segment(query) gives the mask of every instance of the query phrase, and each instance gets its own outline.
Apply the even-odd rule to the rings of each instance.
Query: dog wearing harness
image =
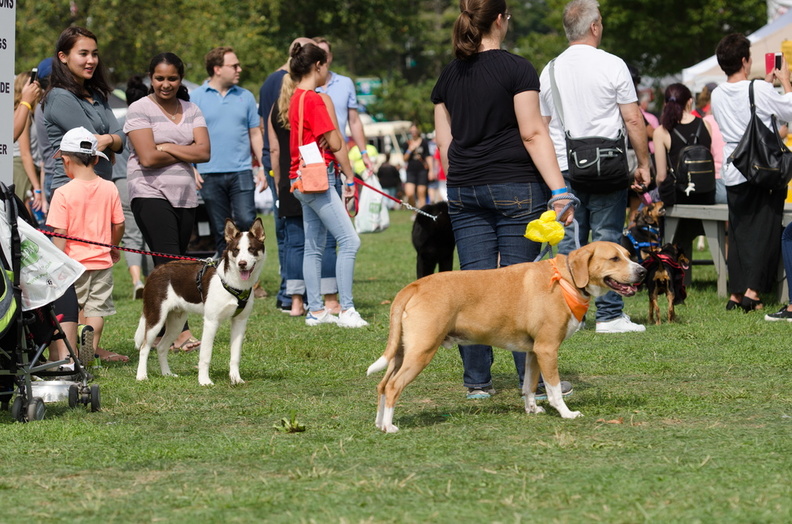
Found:
[[[257,218],[248,232],[240,232],[231,220],[227,218],[224,232],[227,248],[218,260],[189,261],[179,260],[158,266],[148,278],[143,293],[143,310],[135,337],[135,343],[141,352],[136,379],[147,380],[147,361],[152,346],[156,345],[161,371],[164,376],[175,376],[171,371],[167,360],[169,347],[181,331],[189,312],[203,315],[203,329],[198,368],[198,380],[201,385],[212,385],[209,370],[215,336],[221,322],[227,319],[231,320],[231,334],[229,375],[232,384],[243,383],[239,370],[241,348],[248,319],[254,307],[254,301],[250,300],[252,289],[261,274],[265,259],[265,233],[261,219]],[[164,327],[164,333],[160,340],[155,341]]]
[[[621,243],[629,252],[634,261],[641,263],[646,259],[650,252],[659,250],[662,243],[661,221],[665,214],[663,202],[655,202],[643,206],[639,211],[636,217],[634,225],[626,229],[623,233]]]
[[[649,310],[648,321],[657,325],[661,324],[660,311],[657,298],[661,294],[665,294],[668,302],[667,311],[667,322],[672,322],[676,319],[675,306],[684,303],[686,296],[686,289],[684,283],[685,273],[689,266],[690,262],[681,249],[673,244],[667,243],[659,250],[654,251],[642,262],[642,266],[647,270],[647,275],[644,281],[649,295]]]

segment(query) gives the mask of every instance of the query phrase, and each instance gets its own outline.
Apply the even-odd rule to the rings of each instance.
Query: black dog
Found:
[[[643,206],[636,216],[634,224],[624,231],[621,241],[622,246],[626,248],[635,262],[642,263],[647,257],[651,251],[655,251],[659,249],[662,241],[661,230],[661,221],[665,213],[663,202],[656,202],[649,205]]]
[[[440,272],[445,271],[451,271],[453,267],[455,240],[448,211],[448,204],[444,202],[429,204],[420,209],[438,218],[434,220],[418,212],[416,216],[412,231],[412,242],[417,252],[417,279],[434,273],[437,266]]]
[[[659,250],[652,251],[641,264],[647,271],[644,283],[647,287],[649,298],[649,310],[648,321],[657,325],[661,323],[659,306],[657,301],[660,294],[665,294],[667,298],[667,320],[672,323],[675,319],[675,310],[673,306],[684,303],[686,296],[686,291],[684,283],[685,272],[689,267],[689,261],[681,249],[674,244],[667,243]]]

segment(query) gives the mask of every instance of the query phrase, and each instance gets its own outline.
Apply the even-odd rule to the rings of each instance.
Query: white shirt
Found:
[[[554,77],[560,96],[564,119],[563,128],[554,104],[548,64],[540,75],[540,110],[543,117],[551,117],[550,134],[554,144],[559,165],[563,172],[568,169],[564,128],[574,137],[600,136],[614,139],[624,127],[619,105],[637,102],[637,97],[630,73],[624,61],[616,56],[586,44],[576,44],[570,46],[555,59]]]
[[[723,150],[723,162],[721,176],[726,186],[732,186],[747,182],[746,178],[727,160],[736,147],[746,130],[751,116],[750,109],[749,89],[750,81],[745,80],[737,82],[720,84],[712,93],[711,100],[711,106],[714,117],[720,128],[725,143]],[[792,93],[779,94],[772,84],[758,79],[754,84],[754,95],[757,114],[764,124],[771,128],[771,115],[775,113],[777,120],[792,122]]]

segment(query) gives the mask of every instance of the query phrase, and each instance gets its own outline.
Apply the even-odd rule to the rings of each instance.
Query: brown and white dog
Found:
[[[239,371],[241,348],[248,319],[252,311],[254,302],[251,291],[263,268],[265,257],[265,234],[262,219],[256,218],[249,232],[240,232],[231,220],[227,218],[224,233],[227,247],[215,267],[202,261],[173,261],[157,267],[147,279],[143,294],[143,310],[135,336],[135,344],[141,351],[136,380],[147,380],[147,362],[151,347],[164,325],[166,331],[156,347],[162,375],[175,376],[170,370],[167,358],[170,346],[182,330],[189,313],[203,314],[203,333],[200,350],[198,379],[201,385],[213,385],[208,374],[215,336],[220,323],[231,318],[230,370],[229,374],[232,384],[243,383]]]
[[[631,260],[628,251],[616,243],[597,241],[568,254],[538,262],[524,263],[493,270],[440,272],[413,282],[398,293],[391,307],[389,339],[384,354],[368,368],[368,375],[388,368],[378,387],[378,406],[376,426],[384,432],[393,433],[399,430],[393,423],[394,406],[403,389],[428,365],[441,345],[447,347],[459,343],[493,345],[512,351],[527,352],[524,388],[526,413],[540,413],[545,411],[536,404],[535,393],[541,370],[550,404],[564,418],[577,418],[581,413],[569,410],[562,397],[557,361],[560,343],[578,329],[580,322],[571,311],[575,300],[583,301],[583,311],[590,296],[599,296],[611,290],[631,297],[647,271]],[[568,303],[561,286],[566,286],[571,297]]]

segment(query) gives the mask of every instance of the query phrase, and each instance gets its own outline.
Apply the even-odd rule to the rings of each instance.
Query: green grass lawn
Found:
[[[547,415],[525,415],[510,354],[497,349],[493,373],[498,395],[489,400],[467,401],[461,383],[462,368],[457,350],[441,350],[428,368],[404,391],[394,414],[400,433],[386,436],[375,429],[376,386],[382,375],[366,377],[366,368],[382,354],[387,336],[390,299],[414,277],[415,255],[409,239],[411,223],[407,212],[395,212],[389,231],[362,236],[354,289],[357,308],[372,325],[356,331],[329,326],[311,327],[276,310],[277,256],[271,216],[265,218],[269,256],[262,282],[273,297],[258,300],[249,324],[240,367],[245,385],[231,386],[228,377],[228,324],[218,334],[211,371],[214,387],[197,385],[197,353],[171,354],[171,366],[178,378],[160,376],[155,356],[150,357],[148,382],[135,381],[137,359],[133,338],[142,303],[130,299],[131,285],[123,265],[116,266],[116,315],[108,320],[103,346],[133,357],[128,364],[109,364],[95,371],[104,409],[97,413],[68,408],[65,402],[48,404],[46,420],[27,424],[13,423],[8,412],[0,413],[0,493],[3,503],[1,522],[296,522],[300,523],[461,522],[792,522],[792,393],[788,385],[792,363],[790,324],[765,322],[761,313],[726,312],[724,298],[716,297],[713,267],[697,265],[686,305],[678,306],[678,322],[648,327],[644,334],[596,335],[592,323],[561,346],[559,365],[562,376],[576,387],[566,404],[586,416],[564,421],[549,405]],[[626,300],[626,310],[638,323],[647,320],[648,302],[645,292]],[[305,432],[285,433],[273,428],[285,417],[305,426]],[[191,317],[191,326],[200,334],[201,318]]]

